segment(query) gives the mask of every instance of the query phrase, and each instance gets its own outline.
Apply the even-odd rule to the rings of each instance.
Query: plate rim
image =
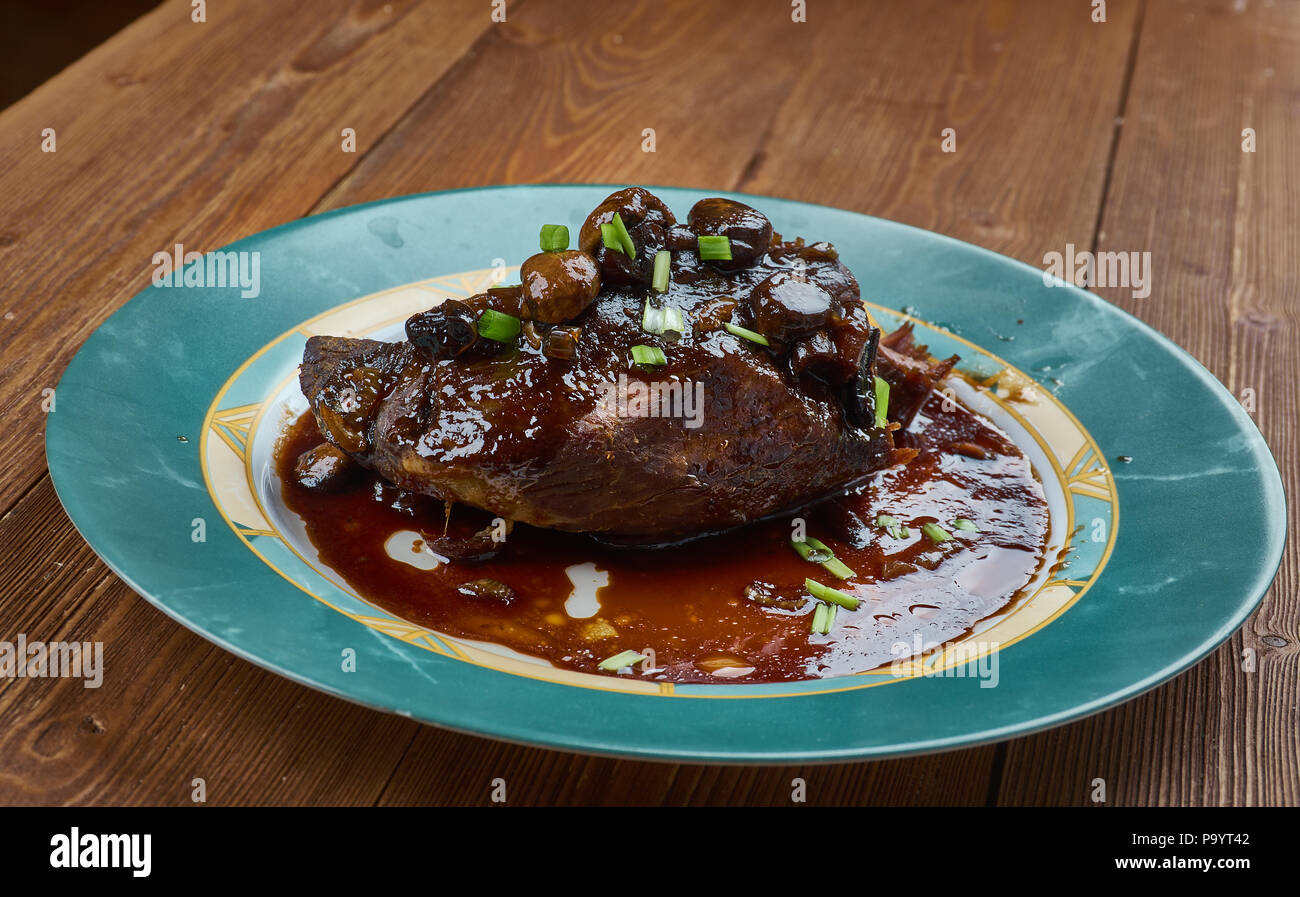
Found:
[[[906,756],[975,747],[1038,732],[1091,716],[1124,703],[1172,679],[1196,665],[1230,638],[1259,607],[1276,577],[1284,555],[1289,526],[1287,496],[1277,461],[1259,428],[1228,389],[1201,362],[1167,336],[1124,309],[1091,292],[1066,282],[1060,287],[1093,310],[1117,314],[1124,324],[1161,347],[1220,399],[1240,428],[1249,436],[1256,462],[1250,470],[1259,475],[1267,508],[1267,556],[1253,570],[1234,609],[1221,626],[1180,657],[1124,687],[1060,711],[1001,726],[970,729],[958,735],[916,739],[879,746],[855,746],[809,750],[768,749],[724,750],[638,749],[634,746],[612,747],[581,731],[560,739],[543,732],[519,737],[500,730],[456,725],[368,701],[258,655],[189,620],[148,593],[90,542],[70,509],[55,474],[55,465],[49,465],[51,482],[69,520],[98,557],[135,592],[172,619],[221,648],[287,679],[359,705],[411,718],[441,728],[510,743],[575,753],[669,762],[719,764],[832,763]],[[876,225],[912,232],[919,239],[935,241],[959,252],[973,252],[995,263],[1041,279],[1044,271],[1019,260],[949,235],[839,207],[769,195],[662,185],[645,185],[652,191],[657,189],[766,200],[868,219]],[[488,184],[382,198],[300,218],[246,236],[209,252],[238,248],[243,243],[295,230],[366,209],[461,193],[533,188],[622,189],[623,183],[548,183]],[[103,326],[151,288],[147,287],[120,305],[85,339],[60,376],[59,387]],[[45,443],[48,465],[54,422],[47,417]],[[657,696],[624,694],[619,699]]]

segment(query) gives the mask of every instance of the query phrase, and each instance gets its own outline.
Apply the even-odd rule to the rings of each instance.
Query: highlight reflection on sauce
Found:
[[[298,455],[323,441],[309,412],[292,424],[277,447],[276,463],[286,505],[302,517],[322,562],[340,574],[361,596],[396,615],[450,636],[490,642],[575,670],[600,674],[599,662],[627,650],[655,652],[653,669],[633,668],[635,677],[682,682],[775,682],[859,673],[910,655],[913,644],[931,645],[952,640],[1015,599],[1043,562],[1049,518],[1043,492],[1028,461],[1001,431],[969,410],[934,394],[899,441],[921,453],[910,465],[877,473],[858,493],[805,511],[807,534],[824,542],[858,575],[845,582],[800,557],[790,548],[791,518],[767,520],[726,534],[659,550],[620,549],[599,544],[588,537],[516,525],[501,556],[473,565],[442,563],[418,538],[419,533],[477,532],[492,516],[458,504],[447,521],[443,502],[401,491],[366,471],[345,492],[321,495],[296,484],[292,469]],[[803,586],[806,577],[861,598],[857,611],[839,610],[829,635],[811,633],[814,603]],[[462,593],[461,584],[484,578],[499,580],[515,592],[510,603]],[[907,527],[907,537],[898,539],[873,524],[884,513]],[[954,538],[936,543],[920,530],[926,522],[938,523]],[[977,533],[953,527],[957,517],[975,522]],[[405,530],[406,554],[389,540]],[[768,597],[756,604],[752,585]]]

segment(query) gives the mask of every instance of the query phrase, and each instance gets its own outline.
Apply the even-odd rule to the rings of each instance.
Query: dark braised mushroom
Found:
[[[570,361],[577,358],[578,343],[582,328],[574,326],[569,327],[558,326],[553,328],[547,333],[542,342],[542,351],[547,357]]]
[[[831,384],[839,384],[845,382],[855,371],[851,362],[847,363],[825,331],[818,331],[797,340],[790,353],[790,363],[792,372],[797,376],[809,373]]]
[[[408,340],[429,359],[435,361],[457,357],[478,341],[477,320],[481,312],[468,302],[457,299],[447,299],[438,306],[412,316],[406,321],[405,329]]]
[[[526,260],[521,267],[522,291],[526,317],[548,323],[559,323],[571,320],[585,310],[599,293],[601,282],[600,271],[592,255],[579,249],[538,253]]]
[[[350,484],[360,467],[347,454],[333,444],[325,442],[301,454],[296,461],[294,471],[297,482],[306,489],[319,493],[328,493],[337,491]]]
[[[515,598],[515,593],[512,588],[497,580],[488,578],[483,578],[461,584],[458,588],[458,592],[469,597],[493,600],[509,605]]]
[[[832,296],[818,284],[783,271],[770,276],[756,286],[750,294],[749,300],[754,330],[783,345],[788,345],[800,337],[824,328],[830,319],[832,307]]]
[[[601,224],[612,222],[614,214],[618,213],[629,233],[644,222],[657,225],[662,229],[676,225],[676,219],[672,212],[658,197],[641,187],[628,187],[611,194],[592,211],[584,222],[579,233],[579,248],[594,255],[601,244]]]
[[[522,318],[526,316],[526,305],[524,301],[522,286],[517,285],[491,287],[484,293],[470,297],[467,301],[480,311],[490,308],[503,313]]]
[[[713,235],[727,236],[732,254],[730,261],[713,261],[716,266],[725,270],[734,270],[751,266],[761,258],[771,243],[773,234],[772,225],[766,216],[751,207],[733,200],[721,198],[707,198],[695,203],[687,219],[696,236]]]
[[[499,530],[495,524],[489,524],[468,537],[458,537],[454,535],[431,536],[426,533],[425,540],[431,550],[455,562],[466,564],[482,562],[494,558],[505,548],[504,538],[498,539]],[[506,535],[513,530],[513,521],[506,520],[505,525]]]
[[[496,351],[501,344],[489,339],[479,339],[478,323],[483,312],[489,309],[518,318],[527,316],[522,287],[515,285],[492,288],[464,299],[447,299],[437,306],[413,316],[406,321],[405,328],[408,340],[427,358],[434,361],[460,357],[472,349],[489,354]]]
[[[758,606],[788,611],[798,611],[806,602],[807,598],[795,598],[783,596],[777,593],[773,585],[765,582],[754,581],[745,588],[745,597],[750,601]]]

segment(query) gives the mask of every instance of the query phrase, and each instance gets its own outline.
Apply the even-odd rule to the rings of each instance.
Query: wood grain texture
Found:
[[[403,193],[507,181],[602,181],[742,189],[828,203],[933,228],[1032,262],[1066,243],[1154,251],[1158,280],[1154,298],[1131,308],[1193,351],[1234,389],[1257,383],[1260,421],[1294,489],[1300,410],[1275,384],[1296,382],[1295,208],[1297,92],[1295,4],[1232,13],[1231,1],[1109,3],[1109,22],[1092,24],[1087,4],[941,0],[883,4],[813,1],[806,24],[791,23],[788,4],[513,2],[506,23],[490,24],[488,3],[323,3],[290,20],[276,4],[225,2],[205,26],[188,23],[188,3],[168,3],[0,116],[0,273],[10,287],[1,299],[0,426],[0,540],[0,633],[104,641],[110,673],[97,691],[72,680],[0,681],[0,803],[189,804],[193,777],[205,778],[210,804],[484,804],[494,778],[506,779],[509,804],[790,804],[792,778],[806,779],[808,804],[1085,803],[1091,778],[1107,777],[1111,803],[1296,803],[1296,557],[1290,553],[1273,596],[1229,649],[1145,698],[1077,725],[999,746],[873,764],[766,768],[683,766],[584,757],[485,741],[366,710],[292,684],[223,652],[168,620],[106,571],[64,518],[42,467],[39,390],[50,384],[95,325],[147,282],[151,253],[178,240],[204,250],[306,213]],[[1247,645],[1260,651],[1260,670],[1245,675],[1234,660]],[[1257,127],[1261,151],[1243,159],[1239,129]],[[39,154],[40,128],[58,128],[59,153]],[[358,154],[339,153],[340,128],[357,128]],[[957,153],[940,152],[941,129],[957,129]],[[656,153],[642,152],[643,129],[655,129]]]
[[[103,686],[89,689],[77,678],[0,679],[0,804],[148,804],[191,805],[195,777],[204,779],[208,804],[372,803],[380,796],[395,764],[420,725],[340,701],[285,680],[221,650],[168,619],[109,572],[70,526],[52,530],[48,523],[63,516],[49,478],[43,477],[0,522],[0,582],[23,584],[13,600],[0,601],[0,630],[10,642],[23,632],[30,640],[104,642]]]
[[[207,23],[190,21],[190,3],[176,0],[149,14],[0,115],[0,280],[7,286],[0,300],[0,341],[7,347],[0,365],[0,451],[10,467],[0,481],[0,510],[36,481],[43,468],[41,391],[54,385],[77,348],[104,318],[149,282],[153,254],[178,242],[202,252],[305,214],[454,60],[461,57],[491,22],[482,5],[469,0],[440,4],[323,2],[290,19],[280,5],[249,0],[212,5]],[[357,153],[343,153],[341,131],[348,126],[357,132]],[[56,152],[42,152],[42,131],[55,129]]]
[[[1128,289],[1097,289],[1104,297],[1150,323],[1190,351],[1236,395],[1254,390],[1254,417],[1278,461],[1290,502],[1291,532],[1300,522],[1295,497],[1300,478],[1300,260],[1295,252],[1300,223],[1295,197],[1300,175],[1300,6],[1294,3],[1237,4],[1230,1],[1151,2],[1145,18],[1099,239],[1100,251],[1151,251],[1153,293],[1136,300]],[[1108,713],[1049,733],[1009,743],[999,800],[1005,803],[1088,803],[1093,777],[1106,779],[1109,804],[1271,805],[1300,803],[1300,592],[1297,540],[1291,537],[1274,586],[1255,616],[1211,658],[1166,686]],[[1256,131],[1256,152],[1243,152],[1244,128]],[[1254,652],[1254,672],[1242,669],[1246,651]]]

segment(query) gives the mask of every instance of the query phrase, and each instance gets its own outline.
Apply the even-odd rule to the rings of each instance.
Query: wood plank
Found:
[[[407,0],[358,4],[341,0],[313,4],[310,16],[289,17],[276,5],[247,0],[212,4],[205,23],[190,22],[190,3],[174,0],[147,15],[3,113],[0,124],[0,277],[7,286],[0,302],[0,454],[8,460],[0,485],[0,510],[8,507],[43,472],[41,390],[54,386],[74,351],[108,314],[149,283],[152,254],[182,241],[188,249],[205,251],[305,213],[491,25],[487,6],[470,0],[418,5]],[[358,153],[342,152],[342,128],[355,128]],[[45,127],[56,130],[56,152],[40,151]]]
[[[1221,0],[1152,3],[1147,11],[1099,242],[1101,251],[1151,251],[1152,296],[1136,300],[1127,289],[1098,289],[1107,299],[1149,322],[1197,356],[1234,394],[1256,390],[1254,417],[1278,460],[1287,492],[1295,498],[1300,479],[1300,265],[1294,249],[1300,240],[1300,214],[1293,201],[1300,168],[1300,9],[1293,3],[1244,4]],[[1300,800],[1300,759],[1297,755],[1300,618],[1300,549],[1292,538],[1272,591],[1247,625],[1209,660],[1167,685],[1108,714],[1010,745],[999,800],[1007,804],[1088,803],[1091,778],[1107,779],[1109,804],[1296,805]],[[1257,152],[1242,152],[1243,128],[1256,130]],[[1256,653],[1256,671],[1243,672],[1241,658],[1247,649]],[[1300,522],[1295,500],[1289,509],[1292,533]]]
[[[31,641],[103,642],[103,680],[100,688],[86,688],[80,678],[0,679],[0,805],[192,804],[193,778],[205,779],[208,804],[367,804],[375,802],[419,724],[331,698],[249,664],[189,632],[148,604],[110,573],[69,526],[52,534],[45,522],[63,514],[47,476],[0,521],[0,581],[22,584],[0,607],[0,630],[11,643],[21,632]]]
[[[506,803],[513,806],[657,806],[798,806],[918,805],[923,806],[983,805],[989,774],[989,754],[980,749],[916,758],[865,763],[799,766],[744,766],[682,765],[588,757],[499,744],[426,729],[419,734],[381,799],[383,805],[480,805],[492,802],[495,779],[505,780]],[[803,779],[802,803],[794,802],[795,778]]]
[[[1043,240],[1089,242],[1095,226],[1138,8],[1133,3],[1111,3],[1108,24],[1093,25],[1086,8],[1025,2],[978,5],[937,0],[903,5],[811,3],[808,24],[793,24],[786,9],[695,4],[664,12],[663,3],[607,4],[592,1],[563,18],[529,6],[491,33],[317,207],[322,210],[404,193],[497,182],[584,181],[737,188],[833,204],[940,230],[1027,259],[1041,259]],[[512,802],[789,804],[791,769],[745,770],[663,766],[493,746],[434,729],[421,730],[383,798],[384,803],[486,801],[491,778],[506,778]],[[934,757],[807,770],[811,802],[983,804],[997,765],[998,749],[986,747]],[[958,131],[958,152],[941,153],[940,132],[946,126]],[[642,129],[656,129],[656,153],[641,152]]]
[[[475,54],[429,92],[394,131],[321,202],[322,210],[403,193],[483,184],[566,180],[739,189],[843,207],[930,228],[1034,262],[1041,261],[1043,241],[1088,243],[1094,229],[1138,4],[1113,1],[1106,24],[1092,24],[1087,7],[1025,2],[975,4],[946,0],[894,4],[812,3],[807,24],[791,23],[787,10],[694,4],[664,16],[662,3],[615,6],[591,0],[560,20],[537,7],[526,8],[487,36]],[[941,152],[941,131],[949,126],[957,130],[957,152]],[[656,153],[640,150],[644,128],[656,129]]]

